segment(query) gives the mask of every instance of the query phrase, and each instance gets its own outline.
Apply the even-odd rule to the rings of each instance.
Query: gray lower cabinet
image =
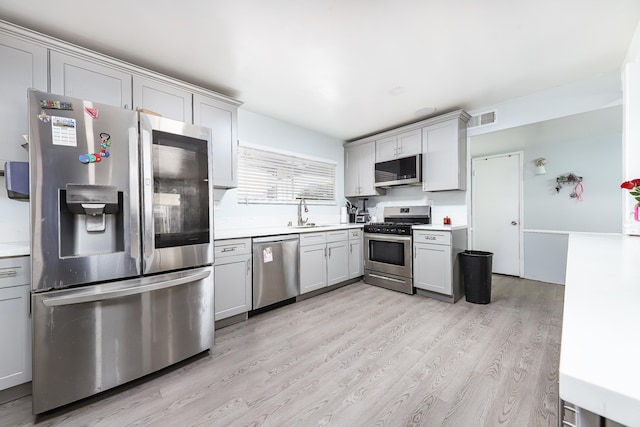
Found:
[[[300,235],[300,294],[306,293],[342,282],[349,279],[348,230],[338,230],[329,232],[305,233]]]
[[[413,251],[414,260],[413,264],[414,286],[417,290],[423,290],[427,295],[451,302],[458,300],[464,293],[460,273],[458,254],[466,248],[466,230],[444,231],[422,231],[414,230],[413,235],[414,244]]]
[[[216,321],[240,314],[247,313],[252,309],[252,265],[251,238],[215,240],[214,282],[215,296],[214,294],[215,317]]]
[[[79,98],[105,104],[131,109],[132,93],[132,75],[128,72],[91,59],[51,50],[50,55],[50,81],[52,93]]]
[[[2,390],[31,381],[32,372],[31,349],[30,282],[30,265],[29,256],[0,258],[0,348],[0,390]]]
[[[363,229],[350,229],[349,232],[349,279],[351,279],[363,276],[364,272],[363,245]]]

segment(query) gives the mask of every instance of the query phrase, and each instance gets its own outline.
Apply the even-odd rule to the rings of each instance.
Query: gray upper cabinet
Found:
[[[123,71],[92,60],[78,57],[51,50],[50,62],[51,93],[74,97],[115,106],[131,109],[132,91],[132,75]]]
[[[20,147],[24,141],[21,135],[28,134],[28,121],[25,113],[27,109],[27,88],[36,88],[43,91],[47,91],[47,48],[6,35],[0,32],[0,92],[0,110],[3,118],[2,141],[0,145],[0,159],[9,160],[26,161],[29,153]]]
[[[192,105],[192,93],[186,90],[157,80],[141,76],[133,75],[133,103],[134,109],[147,109],[159,114],[164,117],[187,123],[192,123],[193,118]]]
[[[214,188],[237,188],[237,111],[241,102],[185,82],[112,58],[23,29],[0,22],[0,59],[3,65],[0,69],[0,88],[2,92],[0,107],[6,122],[3,132],[6,139],[17,143],[0,147],[0,160],[27,160],[27,152],[20,147],[22,135],[28,133],[28,125],[24,113],[27,109],[27,88],[36,88],[40,90],[129,109],[147,109],[168,118],[211,128],[213,133]],[[47,70],[47,54],[49,54],[49,67]]]
[[[377,188],[374,184],[375,143],[372,141],[367,143],[357,144],[350,144],[345,147],[345,197],[362,197],[380,195],[384,194],[386,190]]]
[[[217,188],[237,188],[237,109],[239,104],[223,101],[219,99],[198,94],[194,94],[193,102],[194,124],[211,128],[213,141],[214,177],[213,185]]]
[[[423,160],[423,168],[422,175],[424,191],[465,190],[467,177],[466,125],[470,116],[462,110],[442,116],[440,121],[429,125],[422,128]]]
[[[416,155],[421,153],[421,134],[420,129],[415,129],[410,131],[388,136],[382,139],[376,140],[376,161],[379,162]]]

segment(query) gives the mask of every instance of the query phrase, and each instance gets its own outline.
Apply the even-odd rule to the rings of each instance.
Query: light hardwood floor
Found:
[[[252,317],[248,321],[216,331],[216,344],[211,352],[172,369],[37,418],[31,416],[31,398],[27,397],[0,406],[0,426],[144,426],[311,426],[322,425],[345,426],[557,426],[558,368],[564,286],[555,285],[501,276],[493,276],[492,304],[478,305],[461,300],[454,305],[418,296],[411,296],[367,285],[359,282],[316,297]]]

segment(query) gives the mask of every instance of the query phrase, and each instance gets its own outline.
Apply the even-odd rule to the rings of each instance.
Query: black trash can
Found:
[[[491,287],[492,259],[493,253],[473,250],[466,250],[459,254],[460,258],[462,273],[463,284],[465,289],[466,301],[479,304],[486,304],[490,303],[491,297]]]

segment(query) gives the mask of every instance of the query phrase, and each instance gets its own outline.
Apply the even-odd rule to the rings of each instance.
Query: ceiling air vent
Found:
[[[484,113],[472,116],[468,123],[468,128],[489,125],[495,123],[496,119],[496,111],[490,111]]]

